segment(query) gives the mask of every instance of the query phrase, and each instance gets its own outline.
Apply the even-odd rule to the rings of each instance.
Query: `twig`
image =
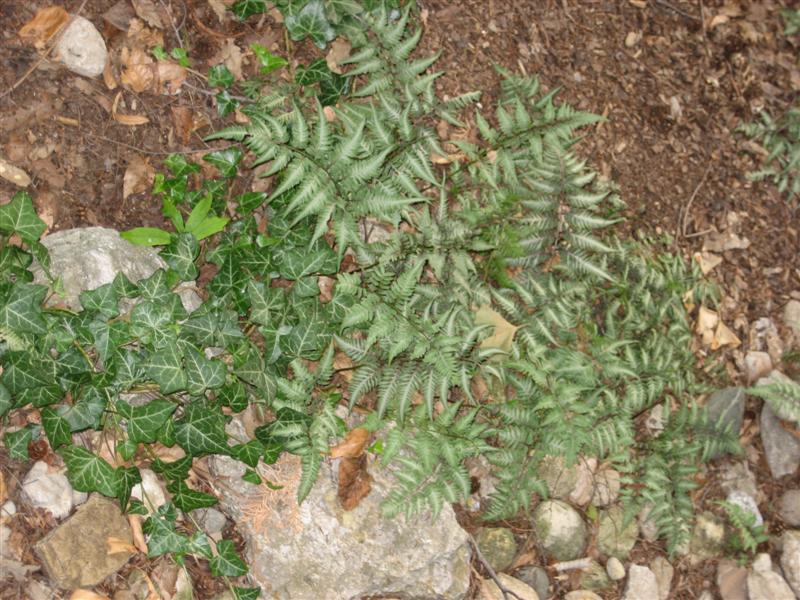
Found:
[[[193,154],[203,152],[207,152],[210,148],[197,148],[184,150],[162,151],[154,151],[141,148],[114,139],[99,135],[88,133],[84,133],[85,136],[92,138],[98,139],[119,145],[143,154],[158,156],[166,156],[172,154]],[[222,150],[238,145],[236,144],[232,144],[220,149]]]
[[[54,37],[53,41],[36,63],[31,67],[10,87],[0,95],[0,99],[12,93],[47,59],[52,51],[55,47],[62,36],[69,23],[68,21]],[[80,14],[89,0],[83,0],[82,3],[74,14],[76,16]]]
[[[519,596],[519,595],[505,587],[500,580],[497,574],[484,557],[477,543],[472,535],[468,534],[470,543],[474,550],[478,559],[482,564],[491,578],[500,590],[503,595],[504,600],[508,600],[509,597],[519,600],[525,600]]]
[[[689,19],[698,21],[702,21],[702,18],[699,18],[696,16],[686,12],[673,5],[665,0],[655,0],[655,3],[660,6],[662,6],[684,17]]]
[[[208,96],[215,97],[217,94],[211,91],[203,89],[183,81],[183,85],[195,91]],[[244,96],[234,95],[229,95],[230,98],[244,102],[254,102],[251,99]]]
[[[677,233],[683,237],[687,237],[686,231],[687,223],[687,218],[691,206],[710,172],[713,165],[709,164],[706,169],[700,181],[694,190],[687,203],[679,215],[680,217],[680,227]]]
[[[588,568],[592,564],[592,560],[589,556],[584,558],[568,561],[564,561],[553,564],[551,567],[560,572],[572,570],[580,570]]]

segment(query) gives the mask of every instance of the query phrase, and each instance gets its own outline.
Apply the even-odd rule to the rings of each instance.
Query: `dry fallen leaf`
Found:
[[[326,61],[329,69],[333,72],[340,74],[344,72],[342,67],[340,66],[342,61],[349,57],[351,50],[351,43],[345,38],[338,38],[331,43],[330,49],[326,56]]]
[[[4,472],[0,471],[0,505],[4,504],[7,497],[7,490],[5,482],[5,478],[3,473]]]
[[[113,90],[118,87],[118,83],[114,74],[110,61],[107,61],[106,65],[103,72],[103,79],[106,86],[109,90]]]
[[[701,338],[703,345],[708,346],[714,341],[715,329],[719,321],[719,317],[717,313],[701,306],[698,312],[698,316],[695,328],[696,333],[701,336]]]
[[[101,595],[86,589],[77,589],[70,594],[69,600],[109,600],[108,596]]]
[[[123,553],[135,554],[139,552],[138,548],[126,540],[114,537],[108,537],[106,541],[107,555]]]
[[[330,106],[325,106],[323,109],[323,113],[327,121],[330,123],[334,122],[336,119],[336,114],[334,108]]]
[[[363,454],[356,458],[343,458],[339,466],[337,496],[343,509],[347,511],[354,509],[360,502],[363,498],[367,496],[371,490],[371,483],[372,479],[367,470],[367,456]]]
[[[333,278],[326,276],[318,276],[318,288],[320,292],[319,296],[320,302],[327,303],[331,301],[333,297],[333,291],[336,280]]]
[[[159,9],[152,0],[131,0],[135,12],[137,16],[151,26],[163,30],[164,26]]]
[[[133,542],[135,547],[144,554],[147,554],[148,549],[142,528],[142,520],[141,515],[128,514],[128,519],[131,529]]]
[[[123,47],[120,55],[120,59],[123,69],[120,78],[122,84],[135,92],[140,93],[151,88],[154,81],[153,60],[142,48],[133,48]]]
[[[33,19],[26,23],[19,31],[19,36],[24,40],[33,44],[38,48],[44,47],[68,22],[70,18],[69,15],[64,8],[57,6],[51,6],[39,10],[36,14]]]
[[[128,115],[118,114],[117,108],[123,92],[119,92],[115,98],[112,106],[111,113],[114,120],[124,125],[133,126],[142,125],[147,123],[150,121],[147,117],[139,115]]]
[[[735,348],[741,345],[741,341],[725,324],[720,321],[714,333],[714,337],[710,346],[713,351],[725,346],[729,346]]]
[[[209,6],[217,17],[220,23],[224,21],[226,14],[226,7],[224,3],[220,0],[207,0]]]
[[[177,94],[187,75],[187,70],[176,62],[159,60],[156,66],[156,71],[158,83],[155,90],[159,93],[167,93],[173,95]]]
[[[371,435],[370,431],[364,428],[357,427],[348,432],[344,440],[331,449],[331,458],[356,457],[362,455],[365,447],[369,440]]]
[[[27,187],[31,182],[31,180],[27,173],[19,167],[15,166],[0,158],[0,177],[20,187]]]
[[[702,274],[706,275],[719,265],[723,260],[721,256],[705,251],[703,252],[696,252],[693,256],[694,260],[699,264]]]
[[[143,192],[148,189],[154,178],[154,168],[150,165],[149,160],[139,156],[135,156],[130,162],[127,167],[123,177],[123,199],[127,199],[130,195]]]
[[[133,18],[129,24],[127,34],[127,43],[132,47],[144,48],[149,50],[155,47],[164,45],[164,40],[162,32],[148,28],[141,19]]]
[[[224,64],[231,72],[234,76],[236,80],[241,80],[244,78],[242,70],[243,55],[241,49],[237,46],[232,38],[225,40],[223,44],[215,55],[209,61],[210,64]]]
[[[512,345],[514,336],[519,327],[511,324],[497,312],[487,305],[483,305],[475,312],[475,325],[490,325],[494,327],[494,334],[481,341],[480,348],[498,348],[506,352],[510,352]]]

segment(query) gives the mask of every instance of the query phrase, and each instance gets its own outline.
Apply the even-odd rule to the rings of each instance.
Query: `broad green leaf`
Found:
[[[266,12],[267,9],[265,0],[238,0],[232,5],[231,10],[238,19],[243,20],[255,14],[260,14]]]
[[[328,41],[332,41],[336,35],[334,30],[327,18],[322,0],[309,0],[298,13],[285,16],[285,25],[292,39],[296,41],[301,40],[307,36],[311,37],[315,44],[320,48],[324,48]]]
[[[175,435],[177,443],[191,456],[200,456],[206,454],[228,454],[227,437],[225,430],[225,419],[218,407],[210,406],[200,402],[194,402],[185,407],[185,411],[183,417],[175,423]]]
[[[162,393],[167,394],[186,389],[187,383],[187,377],[182,365],[182,358],[180,350],[177,343],[171,342],[150,357],[145,367],[146,372],[149,378],[159,384]]]
[[[22,406],[29,404],[35,407],[39,408],[51,405],[60,401],[63,396],[63,392],[59,386],[55,385],[48,385],[31,388],[27,388],[20,391],[17,396],[17,405]]]
[[[270,325],[281,319],[286,309],[285,304],[285,298],[283,290],[276,288],[267,287],[264,283],[252,280],[249,280],[247,290],[252,310],[251,311],[250,320],[257,324]]]
[[[328,77],[331,72],[325,59],[319,59],[314,61],[307,66],[299,64],[295,72],[295,80],[298,85],[308,85],[319,82]]]
[[[68,422],[63,419],[53,408],[48,407],[41,409],[41,415],[42,425],[52,449],[56,449],[60,446],[70,444],[72,440],[70,426]]]
[[[255,468],[265,451],[265,447],[259,440],[252,440],[246,443],[236,445],[230,448],[231,454],[232,456],[251,467]]]
[[[138,468],[134,467],[122,467],[117,468],[115,472],[117,480],[116,484],[117,490],[117,498],[120,502],[120,508],[124,511],[128,504],[133,487],[142,482],[141,474]]]
[[[261,477],[257,472],[252,469],[247,469],[245,473],[242,477],[243,480],[254,485],[259,485],[262,481]]]
[[[143,442],[148,443],[156,441],[158,433],[165,422],[173,413],[177,407],[174,403],[167,400],[159,399],[155,399],[142,406],[130,407],[130,415],[127,419],[127,428],[129,439],[134,442]],[[119,402],[118,406],[125,403]]]
[[[212,152],[203,156],[203,160],[215,166],[223,176],[228,178],[236,176],[238,165],[242,157],[242,152],[237,145],[228,148]],[[189,226],[187,221],[187,229]]]
[[[132,499],[129,503],[127,510],[127,514],[131,514],[143,516],[147,516],[150,512],[143,502],[137,499]]]
[[[326,244],[324,246],[311,251],[305,248],[298,248],[285,253],[279,267],[281,277],[292,280],[297,280],[311,274],[334,274],[338,267],[338,261],[334,252]]]
[[[196,531],[188,541],[187,553],[201,556],[210,560],[213,556],[213,551],[208,537],[203,531]]]
[[[121,232],[120,236],[124,239],[136,245],[149,246],[156,246],[169,244],[172,238],[171,234],[161,229],[150,227],[138,227],[133,229]]]
[[[180,459],[171,462],[167,462],[157,459],[152,463],[152,468],[154,472],[163,474],[166,479],[171,480],[177,480],[181,481],[187,478],[193,462],[192,456],[188,455]]]
[[[239,577],[246,574],[249,571],[246,565],[236,552],[233,542],[224,538],[217,543],[217,555],[210,562],[211,573],[215,576]]]
[[[260,70],[261,74],[265,75],[270,73],[287,65],[288,61],[282,57],[273,54],[265,47],[254,42],[250,47],[261,65]]]
[[[55,383],[56,372],[52,361],[48,362],[27,352],[8,352],[4,357],[2,383],[12,395],[16,395],[26,389],[48,386]]]
[[[167,490],[172,494],[172,500],[176,507],[184,512],[188,512],[196,509],[209,507],[217,504],[217,499],[215,496],[197,491],[192,489],[183,481],[176,480],[172,482],[167,486]]]
[[[13,405],[13,401],[11,395],[9,391],[4,385],[0,384],[0,418],[2,418],[9,410]]]
[[[233,84],[235,80],[234,76],[228,68],[223,64],[219,64],[211,67],[208,73],[208,83],[210,87],[228,88]]]
[[[248,404],[248,400],[246,391],[243,385],[240,381],[234,381],[223,386],[217,393],[217,399],[223,406],[227,406],[235,413],[241,412],[247,408]]]
[[[33,427],[30,425],[13,432],[8,432],[4,434],[4,443],[9,452],[9,456],[15,460],[26,460],[29,458],[28,447],[32,439],[33,431]]]
[[[181,154],[171,154],[165,159],[164,163],[170,170],[176,178],[180,178],[191,173],[200,171],[199,165],[190,162],[186,160],[185,155]]]
[[[193,233],[201,222],[207,217],[212,204],[212,198],[211,194],[206,194],[201,198],[193,208],[185,224],[185,231],[189,233]]]
[[[263,192],[246,192],[238,196],[234,201],[237,206],[237,212],[243,215],[248,215],[261,206],[266,200],[267,194]]]
[[[89,327],[94,339],[94,344],[101,359],[106,363],[114,356],[120,346],[131,339],[128,323],[122,320],[109,322],[102,320],[97,320],[90,323]]]
[[[98,492],[109,497],[116,497],[118,489],[118,479],[114,469],[109,463],[84,448],[73,446],[68,446],[58,451],[63,458],[67,467],[67,475],[70,482],[76,490],[87,492]]]
[[[167,271],[160,269],[153,273],[150,277],[138,281],[137,286],[141,295],[144,299],[162,303],[168,301],[172,293],[167,282]]]
[[[211,216],[205,219],[192,231],[197,240],[202,240],[223,230],[228,223],[230,219],[222,217]]]
[[[84,310],[99,311],[105,318],[113,318],[119,314],[118,305],[118,298],[116,288],[113,283],[107,283],[93,290],[82,291],[79,296],[80,303]]]
[[[138,448],[138,444],[128,439],[126,440],[118,440],[115,446],[115,451],[123,460],[128,461],[132,460]]]
[[[180,555],[185,554],[189,546],[189,541],[187,537],[177,532],[174,523],[157,513],[152,515],[145,520],[142,526],[143,532],[148,535],[147,541],[148,557],[153,558],[165,554]]]
[[[238,101],[231,97],[230,93],[226,90],[223,90],[215,95],[218,115],[222,117],[226,116],[234,111],[239,105]]]
[[[196,279],[198,275],[198,270],[194,262],[198,255],[199,251],[199,245],[197,239],[190,233],[185,233],[179,235],[166,247],[161,251],[160,255],[167,263],[178,275],[182,281],[192,281]]]
[[[235,600],[258,600],[261,596],[261,587],[249,588],[237,587],[233,587],[233,591]]]
[[[12,289],[8,299],[0,310],[0,326],[7,329],[16,334],[23,333],[45,334],[47,330],[41,311],[41,304],[47,292],[46,286],[24,283],[17,283]]]
[[[257,351],[251,349],[248,353],[248,358],[242,365],[235,369],[234,373],[243,381],[259,389],[271,398],[274,394],[276,384],[272,373],[268,371],[266,366]]]
[[[16,193],[12,198],[11,202],[0,207],[0,231],[9,234],[17,233],[24,241],[37,241],[46,229],[46,225],[38,216],[34,208],[31,196],[26,192],[22,191]]]
[[[208,359],[200,352],[191,345],[187,345],[184,350],[185,364],[185,369],[187,380],[187,388],[190,394],[195,395],[201,395],[208,389],[213,389],[221,387],[225,382],[227,373],[227,369],[224,363],[218,360]]]

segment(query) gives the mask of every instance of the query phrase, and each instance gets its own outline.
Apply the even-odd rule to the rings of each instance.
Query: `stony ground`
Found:
[[[451,95],[480,88],[490,101],[500,81],[494,65],[539,76],[545,89],[560,87],[563,100],[608,118],[588,132],[578,149],[605,177],[616,182],[628,206],[623,235],[669,236],[675,252],[700,259],[723,290],[718,315],[734,337],[712,352],[698,335],[697,351],[722,367],[727,377],[713,383],[722,391],[708,401],[739,422],[744,456],[718,458],[704,473],[694,499],[701,517],[693,544],[683,555],[668,558],[662,544],[650,538],[646,527],[617,530],[612,508],[615,474],[590,463],[566,470],[554,465],[554,503],[538,507],[536,516],[478,530],[467,509],[457,508],[458,520],[476,537],[488,563],[529,583],[545,597],[571,597],[567,593],[591,589],[602,598],[702,598],[744,599],[757,597],[788,598],[791,591],[767,563],[769,555],[797,593],[800,543],[789,531],[800,526],[800,440],[795,429],[762,410],[762,403],[729,386],[745,386],[776,369],[790,377],[800,373],[798,315],[800,288],[798,216],[772,186],[748,182],[745,174],[759,166],[760,150],[734,131],[764,108],[777,115],[786,110],[799,90],[798,39],[781,35],[780,9],[790,2],[734,0],[463,0],[419,0],[425,27],[424,50],[442,52],[440,90]],[[80,76],[46,59],[17,33],[47,1],[4,0],[0,5],[0,159],[25,171],[40,214],[53,231],[94,224],[119,229],[162,223],[159,206],[147,192],[154,173],[167,153],[182,152],[197,158],[210,147],[201,137],[222,125],[201,77],[210,65],[223,61],[247,74],[256,68],[246,50],[252,42],[301,59],[314,51],[305,44],[287,49],[280,28],[271,16],[240,23],[215,15],[214,2],[203,0],[158,0],[163,22],[147,29],[168,47],[185,46],[193,66],[178,94],[110,89],[107,78]],[[57,458],[43,449],[39,477],[30,477],[31,465],[12,461],[0,450],[0,503],[8,498],[0,531],[0,598],[54,598],[30,544],[53,531],[78,501],[48,464]],[[136,555],[95,589],[116,598],[146,598],[148,576],[176,594],[184,572],[190,574],[195,598],[210,598],[224,591],[202,563],[189,561],[185,572],[165,560],[150,561]],[[723,547],[722,511],[716,502],[731,496],[763,517],[770,540],[759,545],[760,559],[741,561]],[[128,1],[56,2],[94,22],[118,62],[131,17],[137,17]],[[50,509],[35,508],[22,493],[25,481],[49,481]],[[536,524],[558,518],[575,525],[563,539],[544,543]],[[479,594],[479,578],[489,576],[486,564],[475,560],[470,593]],[[18,189],[15,182],[0,179],[2,202]],[[583,519],[588,504],[601,508],[596,519]],[[551,549],[556,542],[575,546],[580,552]],[[214,527],[233,526],[211,514]],[[564,565],[564,561],[586,557],[588,562]],[[606,558],[615,554],[622,558],[619,565]]]

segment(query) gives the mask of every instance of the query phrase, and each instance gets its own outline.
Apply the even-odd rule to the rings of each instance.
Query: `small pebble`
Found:
[[[626,575],[626,571],[624,566],[618,558],[614,557],[610,557],[606,564],[606,570],[609,577],[612,581],[617,581],[623,579]]]

